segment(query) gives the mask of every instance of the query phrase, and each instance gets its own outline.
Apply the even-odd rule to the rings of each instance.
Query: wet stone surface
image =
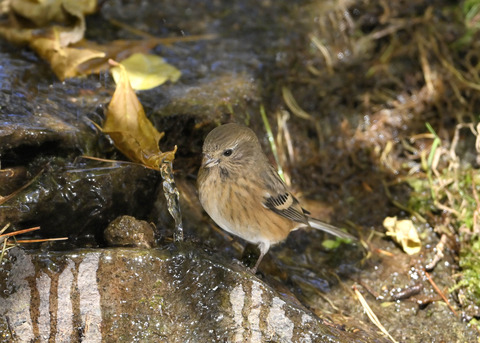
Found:
[[[252,275],[242,266],[227,267],[188,247],[178,249],[172,246],[168,250],[119,248],[115,249],[83,250],[65,254],[47,253],[28,253],[18,249],[12,250],[9,259],[3,263],[0,273],[3,291],[0,300],[0,330],[3,334],[2,341],[28,342],[32,341],[93,342],[258,342],[375,342],[387,342],[378,336],[364,332],[350,333],[341,328],[327,324],[297,302],[292,301]]]

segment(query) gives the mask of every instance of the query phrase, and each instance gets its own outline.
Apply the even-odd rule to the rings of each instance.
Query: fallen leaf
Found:
[[[116,147],[126,156],[132,161],[140,163],[153,169],[160,170],[161,163],[166,160],[173,161],[176,150],[162,153],[158,144],[160,139],[164,136],[163,132],[160,133],[147,118],[143,108],[130,84],[125,68],[121,65],[114,61],[109,61],[113,65],[119,67],[119,81],[108,108],[105,121],[102,130],[112,138]]]
[[[109,70],[111,67],[108,62],[110,60],[122,60],[136,52],[141,52],[146,53],[159,44],[157,39],[144,39],[140,40],[117,40],[110,42],[107,44],[99,44],[92,41],[83,40],[71,46],[76,48],[102,51],[106,54],[104,58],[91,60],[84,63],[78,68],[85,73],[100,73],[98,72]]]
[[[181,41],[185,42],[217,38],[214,34],[161,38],[156,38],[135,30],[135,34],[139,34],[145,39],[128,41],[120,40],[105,44],[99,44],[85,40],[84,36],[86,28],[85,15],[93,13],[97,10],[97,0],[12,0],[8,3],[9,9],[8,23],[0,24],[0,36],[12,43],[28,45],[52,66],[54,72],[60,80],[70,77],[100,72],[109,68],[107,61],[111,59],[122,60],[134,53],[142,52],[146,53],[158,44],[168,45]],[[148,69],[139,71],[135,66],[132,78],[137,89],[145,89],[152,88],[168,80],[175,82],[180,76],[180,71],[167,63],[157,56],[157,60],[152,60],[148,57],[141,63]]]
[[[64,12],[62,8],[62,0],[53,0],[49,1],[35,0],[12,0],[10,4],[11,14],[18,15],[29,21],[37,27],[42,27],[53,21],[60,23],[66,22],[67,18],[67,13]]]
[[[32,26],[36,29],[49,29],[55,27],[60,31],[60,42],[62,47],[66,47],[70,44],[77,42],[83,39],[86,27],[85,22],[85,15],[93,13],[96,9],[97,5],[97,0],[84,0],[80,1],[76,0],[12,0],[10,6],[10,13],[13,17],[13,21],[18,24],[17,17],[21,18],[21,22],[28,21],[33,25],[10,25],[11,30],[29,30]],[[50,24],[55,22],[55,26]]]
[[[0,29],[0,36],[4,38],[6,40],[13,43],[18,44],[24,45],[29,43],[33,38],[34,34],[33,30],[27,29],[24,30],[18,29],[13,28],[9,26],[1,26]]]
[[[80,75],[78,68],[84,62],[94,59],[104,57],[105,54],[101,51],[85,49],[80,49],[65,47],[61,47],[59,31],[55,28],[52,28],[52,35],[49,37],[38,37],[30,42],[30,46],[39,56],[50,64],[52,69],[59,79],[63,80],[66,78]]]
[[[134,90],[145,90],[157,87],[167,81],[176,82],[181,75],[181,72],[176,68],[168,63],[162,58],[156,55],[139,53],[135,53],[120,63],[125,69],[128,75],[131,85]],[[118,83],[120,76],[120,67],[113,67],[111,71],[115,81]]]
[[[408,254],[411,255],[419,252],[421,248],[421,242],[419,238],[418,233],[412,221],[410,220],[397,220],[397,217],[386,217],[383,222],[383,226],[387,229],[386,235],[392,237],[395,241],[401,245],[403,250]]]
[[[12,0],[10,7],[10,23],[0,27],[0,35],[12,43],[27,44],[42,58],[50,64],[54,72],[60,80],[70,77],[81,75],[83,71],[78,67],[87,61],[105,56],[102,51],[91,49],[80,49],[69,46],[83,39],[85,31],[85,14],[93,13],[97,4],[96,0],[75,1],[71,0]]]
[[[40,57],[50,64],[52,69],[59,79],[63,80],[67,78],[87,74],[89,70],[81,67],[86,62],[101,58],[105,56],[104,52],[98,50],[68,47],[64,47],[61,41],[62,32],[55,26],[48,30],[42,30],[42,36],[38,35],[38,31],[32,30],[13,30],[9,28],[0,27],[0,36],[14,43],[28,44]]]

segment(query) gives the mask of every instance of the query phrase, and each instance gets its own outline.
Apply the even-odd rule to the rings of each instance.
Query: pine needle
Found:
[[[429,281],[434,289],[440,296],[444,301],[452,312],[458,317],[458,315],[449,302],[445,295],[439,288],[434,281],[430,275],[427,271],[424,271]]]
[[[355,293],[355,294],[363,307],[367,315],[372,322],[374,324],[379,328],[381,332],[385,334],[392,342],[397,343],[397,341],[389,334],[385,328],[380,322],[378,318],[368,304],[363,296],[359,291],[356,286],[357,285],[353,285],[352,287]]]
[[[40,229],[40,226],[21,230],[19,230],[7,233],[4,233],[11,224],[6,224],[0,231],[0,244],[2,245],[0,255],[0,263],[5,255],[6,251],[10,249],[19,244],[30,243],[36,243],[54,241],[67,240],[69,237],[48,238],[40,239],[16,240],[15,236],[26,233],[35,231]],[[9,242],[9,238],[13,238],[14,242]]]

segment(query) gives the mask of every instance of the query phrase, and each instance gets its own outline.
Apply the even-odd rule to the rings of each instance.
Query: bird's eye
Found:
[[[233,150],[232,149],[228,149],[224,151],[223,154],[223,155],[227,157],[232,155]]]

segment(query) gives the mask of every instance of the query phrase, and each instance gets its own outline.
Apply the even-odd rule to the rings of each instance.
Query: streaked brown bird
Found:
[[[230,123],[215,128],[207,135],[203,147],[203,159],[198,175],[198,186],[200,202],[207,213],[222,229],[251,243],[258,244],[260,251],[260,255],[252,271],[255,273],[260,263],[272,244],[278,243],[286,239],[291,231],[303,227],[310,227],[321,230],[333,235],[344,238],[355,239],[353,236],[331,225],[310,217],[308,212],[301,207],[298,200],[291,194],[284,183],[266,157],[254,132],[247,127],[234,123]]]

